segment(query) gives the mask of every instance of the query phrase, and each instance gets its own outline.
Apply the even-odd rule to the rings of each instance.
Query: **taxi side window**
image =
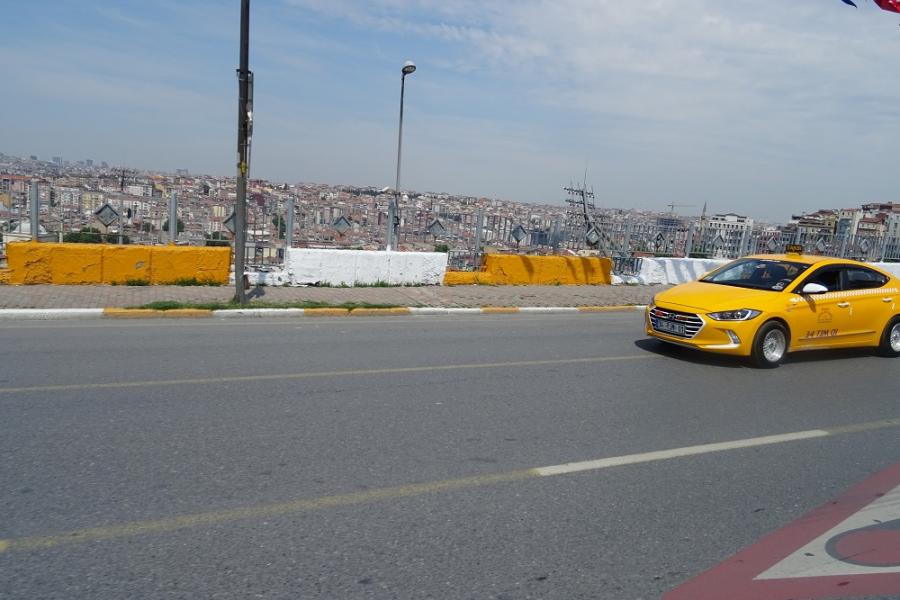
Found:
[[[844,282],[843,286],[845,290],[849,290],[872,289],[881,287],[887,283],[887,277],[869,269],[861,268],[846,268],[844,271]]]
[[[804,283],[815,283],[825,286],[829,292],[841,291],[841,269],[836,267],[825,267],[811,274]]]

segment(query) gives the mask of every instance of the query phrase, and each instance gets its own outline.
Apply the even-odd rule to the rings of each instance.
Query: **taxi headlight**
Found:
[[[710,313],[706,316],[718,321],[745,321],[750,320],[760,315],[761,311],[746,308],[735,310],[725,311]]]

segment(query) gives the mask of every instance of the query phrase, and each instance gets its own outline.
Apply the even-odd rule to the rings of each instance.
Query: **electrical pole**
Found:
[[[238,153],[236,203],[234,211],[235,217],[235,239],[234,258],[235,292],[234,301],[243,306],[246,302],[244,275],[245,267],[246,235],[246,207],[247,177],[249,169],[249,141],[251,110],[249,103],[249,84],[251,76],[249,70],[249,0],[242,0],[241,5],[240,40],[240,63],[238,71],[239,88],[238,137],[237,149]]]

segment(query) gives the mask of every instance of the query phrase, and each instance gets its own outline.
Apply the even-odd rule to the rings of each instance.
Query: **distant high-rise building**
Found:
[[[102,167],[100,168],[106,169],[108,168],[108,164],[106,161],[102,161],[100,165]]]
[[[61,157],[57,156],[55,156],[52,158],[52,162],[57,165],[59,165],[61,166],[63,161]]]
[[[187,169],[177,169],[176,171],[176,175],[179,176],[183,176],[185,177],[189,175],[189,170]]]
[[[30,160],[35,161],[39,160],[38,159],[38,156],[36,155],[30,155]]]
[[[704,236],[705,242],[712,248],[714,257],[726,257],[742,254],[745,239],[752,231],[755,222],[752,218],[732,213],[714,215],[706,220]]]
[[[91,159],[86,159],[85,162],[86,166],[89,167],[93,167],[93,160]]]

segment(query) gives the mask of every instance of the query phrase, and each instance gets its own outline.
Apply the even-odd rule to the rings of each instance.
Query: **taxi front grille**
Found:
[[[696,336],[705,324],[702,318],[696,314],[669,310],[655,307],[650,310],[649,317],[652,328],[658,332],[675,337],[690,339]],[[677,325],[683,326],[683,333],[682,328]]]

